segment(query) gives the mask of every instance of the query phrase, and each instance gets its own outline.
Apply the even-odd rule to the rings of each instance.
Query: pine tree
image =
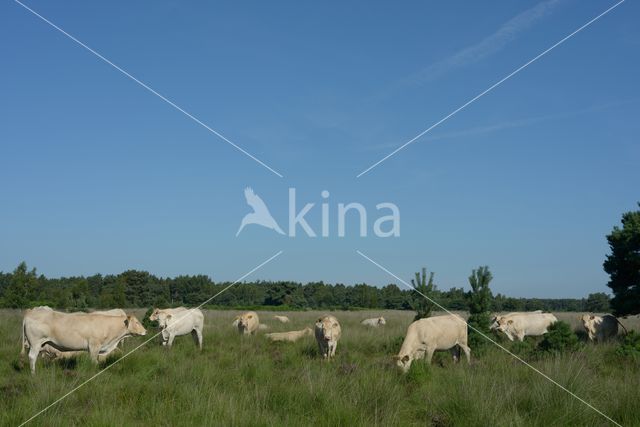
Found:
[[[476,330],[486,334],[490,332],[490,324],[491,322],[490,311],[492,300],[492,294],[489,285],[493,277],[487,265],[473,270],[469,278],[469,282],[472,289],[469,295],[469,310],[470,316],[467,323],[472,327],[468,330],[470,347],[475,348],[482,345],[487,342]]]
[[[433,281],[435,272],[431,272],[427,280],[427,270],[424,266],[421,271],[415,273],[415,278],[410,281],[417,294],[414,298],[412,304],[412,308],[416,311],[416,315],[413,321],[424,318],[430,317],[432,309],[434,305],[429,299],[431,299],[435,288]]]

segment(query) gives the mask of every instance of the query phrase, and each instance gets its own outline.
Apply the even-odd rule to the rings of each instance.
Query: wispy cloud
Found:
[[[512,120],[506,120],[501,122],[468,128],[435,134],[424,139],[425,142],[429,141],[433,142],[442,140],[474,137],[510,129],[525,127],[549,121],[566,119],[578,116],[602,111],[611,108],[619,107],[625,105],[638,102],[638,98],[603,104],[593,106],[577,110],[524,118]],[[366,147],[367,151],[373,151],[386,150],[397,147],[397,142],[392,143],[385,143],[372,146]]]
[[[451,71],[477,63],[502,51],[505,47],[516,39],[520,34],[529,29],[541,19],[550,13],[562,0],[547,0],[513,17],[500,26],[495,32],[476,43],[466,47],[412,74],[401,79],[385,89],[371,100],[378,100],[383,99],[404,88],[418,86],[436,80]]]

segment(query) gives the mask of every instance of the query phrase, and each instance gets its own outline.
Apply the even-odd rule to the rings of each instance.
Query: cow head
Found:
[[[381,325],[386,325],[386,319],[385,321],[384,317],[380,317],[379,319],[378,317],[378,324]]]
[[[159,316],[160,310],[159,308],[155,308],[150,316],[149,315],[149,320],[152,321],[158,321],[159,319],[158,314]]]
[[[248,312],[241,315],[238,319],[237,327],[240,333],[249,333],[250,325],[258,321],[256,314],[252,312]]]
[[[325,341],[334,341],[335,336],[337,335],[340,327],[336,320],[328,316],[320,318],[316,321],[316,328],[321,331],[321,335]]]
[[[500,318],[501,320],[502,316],[495,316],[492,321],[492,323],[490,327],[490,330],[497,330],[500,324]]]
[[[406,355],[400,355],[394,356],[397,365],[402,371],[404,373],[408,372],[412,362],[412,357],[408,354],[404,354]]]
[[[602,321],[601,317],[593,315],[587,315],[582,315],[582,320],[584,328],[587,332],[590,340],[594,340],[596,336],[597,331],[596,329],[598,324]]]
[[[132,315],[128,315],[124,322],[126,327],[128,331],[131,335],[139,335],[143,336],[146,335],[146,330],[140,322],[136,317]]]

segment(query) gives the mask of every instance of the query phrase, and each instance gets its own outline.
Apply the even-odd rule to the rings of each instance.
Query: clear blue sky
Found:
[[[442,288],[465,286],[471,269],[488,263],[494,274],[493,290],[515,296],[576,297],[607,289],[602,263],[608,248],[604,237],[640,199],[640,87],[640,5],[630,0],[369,173],[356,179],[358,173],[613,4],[607,1],[496,2],[392,3],[232,2],[67,2],[63,5],[29,0],[29,6],[285,175],[279,179],[10,0],[0,3],[0,270],[11,271],[22,259],[48,276],[117,273],[130,268],[147,270],[159,276],[206,273],[218,280],[234,280],[279,250],[285,253],[250,278],[383,284],[395,281],[354,253],[357,248],[407,280],[423,265],[436,272],[436,283]],[[361,202],[375,219],[375,203],[390,201],[401,209],[401,237],[393,239],[359,238],[354,223],[346,238],[290,238],[253,225],[235,237],[240,221],[249,210],[243,195],[244,186],[252,186],[284,228],[287,222],[287,188],[296,186],[299,202],[321,202],[320,191],[329,190],[332,227],[337,219],[337,202]],[[318,230],[320,207],[314,207],[308,221]]]

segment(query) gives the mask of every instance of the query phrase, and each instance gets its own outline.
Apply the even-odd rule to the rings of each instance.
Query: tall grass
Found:
[[[236,311],[205,311],[204,351],[199,352],[190,336],[177,338],[171,351],[153,342],[112,366],[109,370],[34,421],[34,425],[65,426],[78,424],[95,425],[185,425],[278,426],[327,425],[406,426],[414,425],[453,426],[608,425],[604,418],[494,346],[479,358],[472,356],[472,364],[452,364],[449,353],[438,354],[430,367],[417,361],[407,375],[398,373],[391,358],[398,350],[413,313],[392,311],[333,312],[342,324],[343,333],[334,362],[322,362],[314,338],[308,337],[296,343],[270,343],[262,334],[252,337],[240,337],[231,325]],[[623,425],[640,425],[638,402],[640,386],[640,368],[637,361],[615,355],[615,344],[582,346],[579,351],[570,354],[538,356],[530,361],[533,365]],[[65,364],[39,362],[35,377],[19,364],[21,314],[16,311],[2,311],[0,317],[0,425],[17,425],[107,365],[95,367],[86,356]],[[274,320],[271,312],[258,312],[262,322],[269,325],[272,331],[301,329],[312,324],[324,312],[289,312],[291,323],[284,325]],[[376,329],[360,326],[360,320],[381,314],[387,319],[387,326]],[[140,343],[142,339],[125,340],[124,352]]]

